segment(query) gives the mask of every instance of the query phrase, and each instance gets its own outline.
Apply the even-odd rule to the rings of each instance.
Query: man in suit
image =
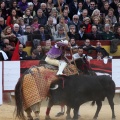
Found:
[[[91,32],[87,34],[87,37],[91,40],[102,40],[101,34],[97,32],[97,27],[94,25],[92,25],[92,31]]]
[[[79,32],[79,40],[85,40],[87,37],[85,33],[86,26],[83,24],[81,24],[80,27],[78,34]]]

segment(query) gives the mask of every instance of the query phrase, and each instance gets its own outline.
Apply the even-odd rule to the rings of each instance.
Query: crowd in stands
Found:
[[[101,59],[105,57],[109,57],[109,55],[106,51],[102,46],[99,40],[107,40],[120,39],[120,0],[1,0],[0,3],[0,57],[3,52],[7,55],[8,59],[7,60],[11,60],[14,51],[16,46],[17,42],[20,41],[19,48],[19,52],[20,60],[44,60],[46,51],[48,51],[51,47],[51,41],[55,42],[60,40],[64,40],[69,38],[71,45],[71,49],[77,49],[78,47],[82,47],[84,51],[90,52],[96,50],[97,54],[95,59]],[[31,52],[30,57],[27,52],[22,49],[26,47],[26,41],[31,41],[32,45]],[[77,45],[76,41],[81,41],[84,40],[84,45]],[[97,41],[96,46],[91,45],[89,41]],[[46,46],[41,46],[41,42],[46,42]],[[0,60],[6,60],[5,59],[1,57]],[[101,55],[101,57],[96,57]]]

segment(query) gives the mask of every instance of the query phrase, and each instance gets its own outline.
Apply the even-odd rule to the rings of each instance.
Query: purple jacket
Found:
[[[27,1],[26,3],[20,2],[19,1],[18,5],[20,8],[20,9],[22,12],[26,10],[27,6],[28,8]]]
[[[62,49],[59,47],[66,46],[65,44],[58,42],[45,54],[50,58],[55,58],[55,59],[61,56],[62,52]]]

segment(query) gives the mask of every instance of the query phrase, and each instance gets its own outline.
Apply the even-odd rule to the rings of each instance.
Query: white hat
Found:
[[[33,6],[33,3],[32,2],[28,2],[28,6]]]

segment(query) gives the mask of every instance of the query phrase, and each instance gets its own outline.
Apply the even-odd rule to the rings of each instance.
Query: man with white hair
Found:
[[[104,41],[105,40],[111,40],[115,38],[115,34],[114,36],[113,32],[110,31],[110,24],[105,24],[104,27],[104,31],[102,35]]]
[[[75,25],[76,29],[76,32],[78,32],[80,24],[81,24],[79,20],[79,17],[76,13],[74,16],[73,14],[72,22],[69,23],[69,25]]]
[[[40,7],[47,18],[49,17],[49,12],[48,12],[46,3],[41,3]]]
[[[58,69],[58,71],[56,75],[66,75],[64,74],[63,73],[64,68],[67,66],[67,62],[66,64],[65,60],[61,60],[61,58],[63,54],[63,52],[62,47],[67,46],[68,46],[68,41],[66,40],[62,40],[60,41],[55,43],[55,45],[48,51],[47,56],[45,60],[47,63],[52,65],[60,67]]]
[[[14,24],[13,27],[13,32],[17,38],[18,37],[19,37],[23,35],[23,33],[24,32],[20,31],[20,26],[18,24]]]

